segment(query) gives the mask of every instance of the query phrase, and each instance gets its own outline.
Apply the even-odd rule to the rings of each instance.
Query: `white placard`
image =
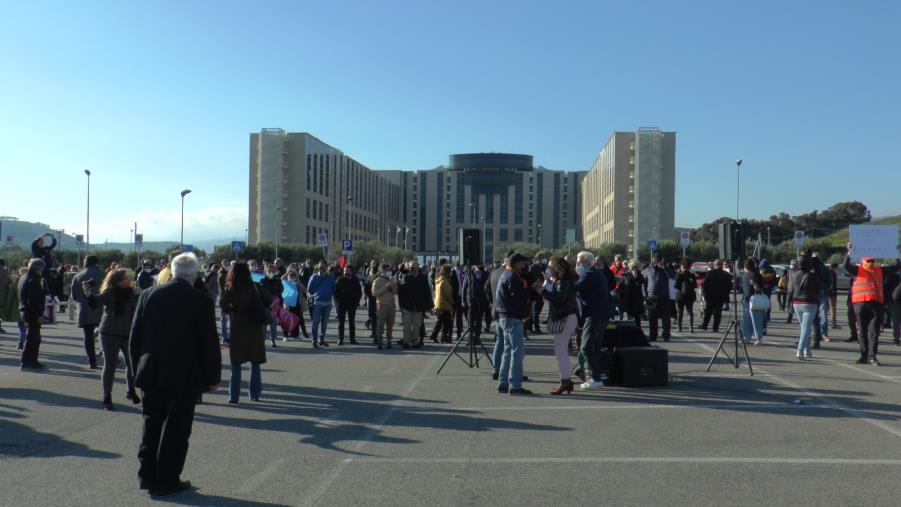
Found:
[[[851,256],[852,260],[858,261],[863,257],[872,257],[878,259],[893,259],[898,257],[899,232],[898,225],[859,225],[849,225],[849,240],[852,245]]]

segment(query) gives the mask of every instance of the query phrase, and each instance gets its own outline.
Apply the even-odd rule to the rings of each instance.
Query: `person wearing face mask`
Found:
[[[272,263],[266,267],[266,277],[259,283],[269,294],[273,304],[270,308],[280,309],[283,304],[283,285],[276,268]],[[276,347],[276,340],[278,333],[278,319],[274,317],[269,325],[269,335],[272,347]]]
[[[152,261],[149,259],[145,259],[142,264],[141,268],[138,272],[136,280],[138,288],[142,291],[153,287],[154,282],[153,277],[154,271]]]
[[[372,293],[376,300],[377,310],[377,318],[376,333],[378,340],[378,349],[386,348],[391,350],[392,346],[393,329],[396,311],[395,297],[397,293],[397,285],[393,277],[393,272],[389,264],[382,264],[380,267],[380,276],[373,282]]]
[[[328,343],[325,340],[325,336],[330,314],[332,307],[332,301],[336,281],[334,275],[328,272],[328,263],[324,260],[319,263],[318,272],[311,277],[308,286],[308,294],[311,296],[313,304],[312,313],[312,334],[311,341],[315,349],[320,346],[327,347]]]
[[[885,278],[893,275],[898,272],[901,262],[897,258],[894,266],[880,267],[872,257],[863,257],[859,265],[851,264],[851,256],[852,244],[848,242],[846,255],[843,265],[844,270],[852,277],[852,284],[850,290],[850,294],[859,329],[858,337],[861,355],[857,362],[861,364],[868,363],[874,367],[880,364],[876,357],[878,350],[878,339],[881,328],[880,323],[884,317],[884,292],[883,287]]]
[[[355,337],[355,317],[362,295],[362,289],[360,284],[355,275],[353,268],[349,265],[345,267],[342,277],[337,279],[335,286],[334,301],[335,300],[338,319],[338,345],[344,345],[345,329],[345,323],[347,323],[350,344],[357,344]]]
[[[574,373],[582,379],[586,379],[586,370],[590,370],[591,377],[581,385],[582,389],[596,389],[604,386],[605,378],[609,369],[609,351],[602,347],[606,326],[614,313],[606,278],[600,271],[593,267],[595,259],[591,252],[584,251],[577,254],[576,269],[578,277],[575,283],[576,294],[582,321],[581,347],[578,355],[579,369]]]
[[[498,372],[497,392],[513,395],[530,395],[531,391],[522,387],[523,375],[523,365],[525,352],[523,339],[524,323],[529,317],[530,308],[528,303],[530,287],[524,275],[529,264],[528,258],[518,253],[513,253],[508,260],[504,273],[501,275],[494,298],[495,311],[499,318],[497,325],[501,328],[500,338],[505,340]]]
[[[104,363],[102,371],[102,387],[103,393],[102,404],[106,410],[113,410],[111,395],[119,353],[125,355],[126,377],[128,389],[126,398],[134,404],[142,402],[135,391],[133,367],[127,348],[129,335],[137,300],[137,296],[132,287],[126,271],[122,269],[117,269],[108,273],[103,281],[99,294],[93,294],[94,285],[88,281],[83,282],[82,287],[91,308],[103,307],[103,316],[99,326],[100,339],[104,357]]]
[[[299,276],[296,268],[289,268],[286,274],[283,278],[283,283],[297,289],[297,297],[296,304],[292,306],[286,301],[289,311],[298,317],[299,321],[289,335],[290,338],[299,338],[301,331],[305,340],[309,340],[310,337],[306,327],[304,314],[309,311],[307,288],[301,283],[299,283]],[[283,341],[288,341],[286,337]]]
[[[222,295],[225,288],[227,276],[233,264],[233,261],[226,259],[222,261],[222,269],[219,271],[217,283],[218,289],[218,304],[221,306]],[[231,320],[231,316],[228,312],[222,311],[220,314],[220,339],[222,344],[227,345],[229,344],[229,332]]]

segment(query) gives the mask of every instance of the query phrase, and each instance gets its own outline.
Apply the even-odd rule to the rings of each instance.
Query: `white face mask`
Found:
[[[150,268],[145,268],[142,270],[146,273],[151,273],[152,271],[152,269]]]
[[[546,278],[548,279],[552,278],[554,274],[552,270],[550,268],[546,268],[544,272]]]
[[[576,271],[580,276],[588,271],[588,267],[583,265],[579,265],[576,267]]]
[[[393,276],[393,272],[391,271],[386,271],[385,273],[385,277],[387,278],[391,278]]]

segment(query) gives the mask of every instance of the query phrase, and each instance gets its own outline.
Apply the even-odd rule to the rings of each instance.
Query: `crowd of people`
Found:
[[[795,357],[802,360],[812,358],[811,350],[829,341],[830,317],[836,330],[837,270],[842,269],[853,278],[848,296],[850,339],[860,343],[860,362],[878,366],[879,335],[885,327],[892,330],[895,345],[901,344],[901,260],[890,266],[879,266],[869,257],[854,265],[849,254],[842,265],[827,266],[814,252],[804,252],[779,274],[766,260],[746,259],[737,274],[726,260],[713,261],[701,280],[688,262],[669,263],[657,256],[645,265],[616,256],[610,265],[590,252],[549,257],[541,251],[531,259],[511,250],[502,262],[471,266],[455,265],[443,259],[424,266],[413,260],[395,264],[373,261],[358,268],[346,263],[285,262],[281,259],[237,260],[201,265],[194,255],[176,251],[158,264],[147,258],[132,273],[115,263],[103,269],[95,255],[86,256],[82,270],[54,270],[52,255],[41,237],[33,244],[34,257],[11,276],[4,261],[0,260],[0,321],[18,323],[22,370],[40,370],[39,353],[48,295],[57,293],[77,304],[77,326],[82,329],[87,368],[98,369],[98,354],[104,357],[101,379],[101,404],[113,411],[112,390],[119,357],[124,357],[128,401],[144,405],[145,428],[140,453],[142,487],[158,493],[185,487],[179,478],[195,403],[220,382],[221,349],[227,349],[230,372],[228,403],[239,404],[244,366],[249,363],[249,398],[257,402],[263,394],[262,365],[267,362],[266,342],[304,340],[317,349],[328,349],[332,335],[337,346],[358,345],[356,314],[365,306],[365,326],[375,350],[423,348],[426,342],[448,344],[468,336],[469,344],[481,346],[483,334],[494,334],[492,373],[498,392],[513,395],[532,394],[524,385],[525,340],[543,331],[552,336],[561,381],[549,393],[556,396],[573,392],[578,377],[581,390],[604,388],[611,365],[611,351],[604,346],[604,333],[612,319],[647,326],[649,341],[670,341],[674,318],[679,332],[696,332],[694,304],[702,300],[699,330],[721,332],[723,313],[733,304],[741,305],[740,336],[749,343],[764,345],[772,312],[772,295],[790,323],[796,316],[800,326]],[[70,273],[66,289],[51,289],[55,273]],[[196,343],[189,355],[174,352],[178,343]],[[337,335],[329,331],[333,307],[338,320]],[[160,451],[159,439],[168,440],[174,451]],[[425,322],[433,315],[435,320],[429,333]],[[396,341],[394,333],[399,314],[400,334]]]

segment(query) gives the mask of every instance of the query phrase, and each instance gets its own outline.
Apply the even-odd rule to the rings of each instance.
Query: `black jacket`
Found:
[[[575,286],[573,282],[563,278],[555,283],[552,290],[543,292],[542,296],[548,300],[550,306],[548,316],[552,320],[562,320],[573,314],[579,313],[579,305]],[[594,305],[601,306],[600,301],[590,301]],[[605,286],[604,292],[610,295]]]
[[[355,308],[359,306],[362,295],[362,288],[359,282],[356,278],[347,278],[342,276],[337,279],[335,284],[334,297],[338,309],[348,308]]]
[[[266,276],[259,282],[261,287],[266,291],[271,298],[277,298],[280,302],[282,299],[282,295],[284,287],[280,278],[270,278]]]
[[[32,241],[31,250],[33,257],[42,259],[45,263],[44,271],[46,272],[52,268],[53,264],[53,257],[51,252],[57,245],[57,241],[55,237],[52,237],[52,242],[50,246],[38,247],[37,243],[40,237]]]
[[[137,285],[140,290],[144,290],[152,287],[154,281],[151,273],[147,273],[141,269],[137,276]]]
[[[480,271],[473,268],[471,272],[472,277],[468,274],[464,277],[464,281],[462,290],[463,294],[463,300],[465,305],[482,310],[489,308],[489,303],[485,289],[489,281],[490,274],[483,270]]]
[[[792,302],[799,304],[818,304],[821,296],[821,285],[820,276],[812,270],[807,272],[797,268],[789,271]]]
[[[182,393],[200,394],[221,381],[221,357],[212,302],[208,296],[196,290],[183,279],[174,278],[170,282],[142,292],[139,298],[131,328],[129,343],[129,352],[135,372],[135,385],[143,389],[167,389]]]
[[[516,274],[511,270],[505,270],[501,276],[494,299],[494,307],[495,313],[501,316],[518,319],[528,319],[530,311],[528,302],[529,292],[535,292],[526,287],[527,283],[524,278]]]
[[[676,298],[677,302],[688,303],[694,302],[696,298],[697,277],[691,271],[687,270],[678,273],[676,277]]]
[[[36,320],[42,316],[45,310],[45,289],[40,274],[29,271],[19,279],[18,284],[19,308],[23,318],[27,322]]]
[[[706,304],[713,306],[720,305],[728,301],[730,292],[732,289],[732,276],[727,272],[721,268],[716,268],[709,271],[705,277],[701,287]]]
[[[430,287],[428,281],[428,275],[421,273],[417,276],[413,276],[409,275],[405,276],[403,282],[398,285],[398,298],[400,309],[405,310],[419,312],[428,312],[434,305]]]

